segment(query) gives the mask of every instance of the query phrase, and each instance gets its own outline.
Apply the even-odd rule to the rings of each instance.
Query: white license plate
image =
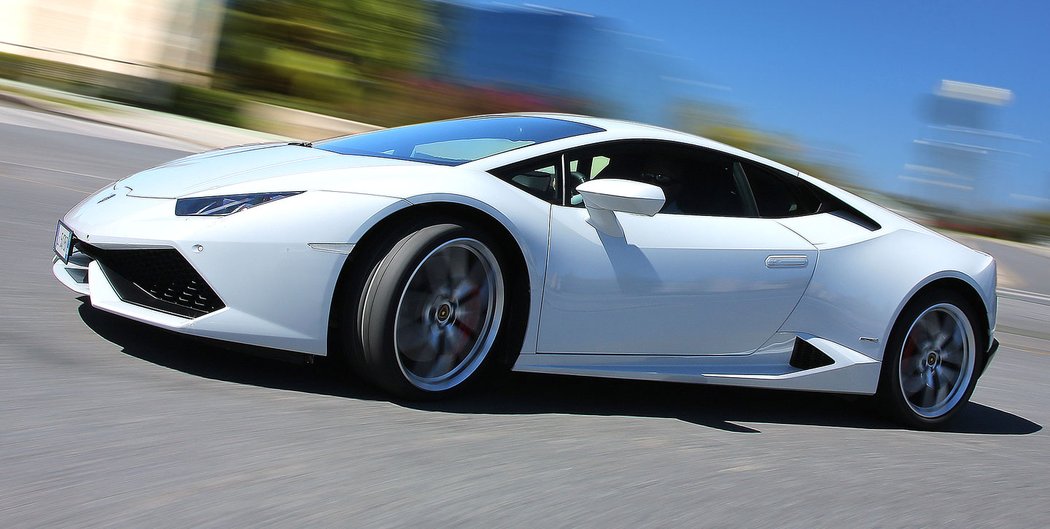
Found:
[[[72,248],[73,235],[71,229],[59,221],[57,227],[54,245],[54,250],[63,263],[68,263]]]

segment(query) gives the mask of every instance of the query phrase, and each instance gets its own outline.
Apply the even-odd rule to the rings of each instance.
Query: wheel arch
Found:
[[[513,309],[515,318],[507,318],[516,325],[509,330],[516,334],[509,337],[508,343],[519,344],[504,351],[498,351],[500,363],[509,368],[517,359],[524,339],[531,306],[531,285],[528,266],[521,242],[515,238],[505,224],[489,213],[471,205],[444,201],[435,201],[409,205],[391,213],[375,222],[361,234],[340,270],[333,294],[334,298],[329,313],[327,346],[329,356],[339,356],[344,350],[340,329],[347,316],[355,311],[345,298],[354,296],[363,286],[366,266],[371,263],[392,234],[410,228],[422,219],[438,217],[469,222],[482,228],[498,241],[505,256],[509,257],[508,281],[518,295],[507,306]]]
[[[928,279],[917,286],[901,305],[893,320],[885,343],[876,398],[883,412],[892,418],[914,428],[923,429],[936,428],[955,415],[968,400],[988,360],[985,354],[991,338],[986,304],[978,288],[970,278],[957,272],[946,271]],[[956,386],[957,378],[942,402],[937,396],[927,407],[926,398],[921,398],[921,403],[912,400],[902,381],[903,373],[901,352],[914,321],[930,307],[947,301],[955,305],[970,305],[959,307],[964,317],[971,318],[974,336],[973,365],[964,386]],[[939,386],[935,394],[940,395]]]
[[[976,315],[975,329],[979,335],[978,351],[982,353],[987,350],[990,343],[991,332],[989,316],[989,307],[979,289],[971,279],[962,275],[942,275],[931,276],[915,287],[900,305],[894,315],[886,332],[884,343],[889,344],[890,334],[904,310],[917,299],[931,292],[939,290],[946,290],[959,294],[970,304]],[[884,358],[887,351],[883,351]]]

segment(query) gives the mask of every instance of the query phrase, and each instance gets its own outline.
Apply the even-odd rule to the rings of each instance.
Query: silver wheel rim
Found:
[[[429,391],[440,391],[454,387],[470,377],[482,363],[495,340],[503,310],[503,280],[499,266],[494,256],[484,244],[472,238],[459,238],[444,243],[430,252],[415,269],[401,294],[395,315],[394,346],[399,367],[408,381],[418,388]]]
[[[972,375],[975,359],[975,343],[973,330],[966,315],[956,306],[942,303],[932,306],[919,315],[909,329],[901,349],[899,370],[900,388],[908,404],[915,413],[926,418],[935,418],[950,412],[964,397]]]

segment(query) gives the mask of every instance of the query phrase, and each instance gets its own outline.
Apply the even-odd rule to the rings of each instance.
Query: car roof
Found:
[[[614,130],[635,129],[670,132],[687,136],[692,136],[682,132],[647,124],[617,119],[596,117],[578,114],[545,112],[515,112],[513,113],[504,113],[490,114],[471,117],[536,117],[563,120],[594,126],[607,130]]]
[[[589,137],[594,143],[621,140],[658,140],[684,143],[719,151],[757,162],[795,175],[799,175],[799,170],[755,154],[705,137],[658,126],[623,120],[564,113],[540,112],[518,112],[491,114],[470,117],[537,117],[569,121],[601,128],[605,131],[598,134],[598,139],[588,135],[579,138]],[[474,163],[482,162],[488,160],[492,162],[502,162],[503,156],[498,155],[480,160]],[[551,142],[553,147],[562,142]]]

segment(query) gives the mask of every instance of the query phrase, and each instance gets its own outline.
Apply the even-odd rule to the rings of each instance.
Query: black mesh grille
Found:
[[[218,296],[177,250],[171,249],[145,249],[111,250],[98,248],[78,240],[76,246],[78,250],[99,262],[121,300],[177,315],[192,318],[226,307]]]

